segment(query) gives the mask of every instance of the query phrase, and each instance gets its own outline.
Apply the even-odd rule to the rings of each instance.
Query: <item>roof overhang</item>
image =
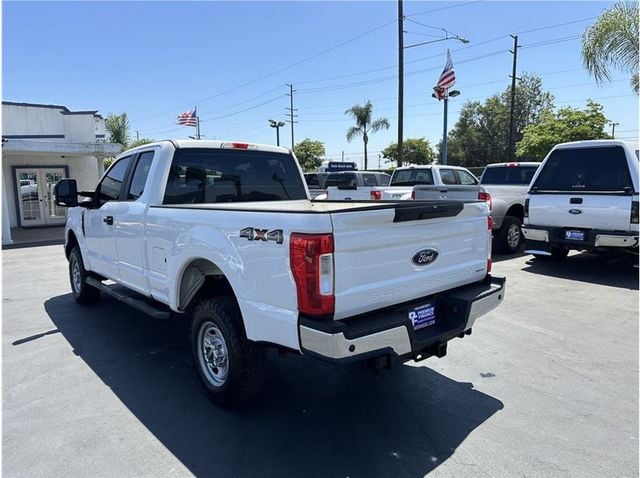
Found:
[[[110,157],[115,156],[122,151],[121,145],[113,143],[78,143],[64,142],[42,141],[35,141],[16,139],[3,139],[2,144],[2,154],[49,154],[71,156],[94,156],[100,158]]]

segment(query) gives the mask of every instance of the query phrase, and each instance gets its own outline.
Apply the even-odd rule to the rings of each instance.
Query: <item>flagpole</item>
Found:
[[[442,165],[447,165],[447,131],[448,109],[448,88],[446,88],[444,96],[444,117],[442,151]]]
[[[197,140],[199,140],[201,139],[200,132],[200,125],[199,116],[196,115],[196,129],[197,127],[196,136]]]

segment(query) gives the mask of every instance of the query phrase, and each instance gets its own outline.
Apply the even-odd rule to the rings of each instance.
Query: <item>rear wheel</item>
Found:
[[[516,253],[521,247],[523,238],[521,230],[521,223],[518,218],[511,216],[506,216],[503,220],[502,225],[497,234],[497,247],[503,252],[511,254]]]
[[[69,273],[72,292],[75,299],[79,304],[86,305],[90,305],[96,303],[99,299],[101,294],[100,290],[87,284],[86,280],[90,273],[84,268],[84,266],[81,253],[79,247],[75,246],[71,251],[69,257]]]
[[[263,350],[248,340],[244,333],[240,311],[235,301],[227,297],[203,300],[194,308],[191,338],[193,355],[198,375],[210,398],[219,405],[230,408],[238,406],[257,396],[264,382],[265,366]]]

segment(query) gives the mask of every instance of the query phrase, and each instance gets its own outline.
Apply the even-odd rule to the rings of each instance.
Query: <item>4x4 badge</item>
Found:
[[[250,241],[272,241],[282,245],[284,236],[282,229],[272,230],[262,229],[256,228],[248,227],[240,230],[240,237],[248,239]]]

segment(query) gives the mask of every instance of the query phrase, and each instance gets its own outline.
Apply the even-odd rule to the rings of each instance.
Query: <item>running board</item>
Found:
[[[525,250],[524,253],[527,254],[537,255],[544,256],[549,256],[553,255],[551,253],[547,251],[537,250]]]
[[[128,291],[122,287],[121,290],[117,290],[93,277],[87,277],[86,283],[106,293],[136,309],[156,319],[167,320],[170,318],[170,312],[164,308],[166,306],[156,306],[144,300],[134,297],[134,294],[140,296],[137,293]]]

